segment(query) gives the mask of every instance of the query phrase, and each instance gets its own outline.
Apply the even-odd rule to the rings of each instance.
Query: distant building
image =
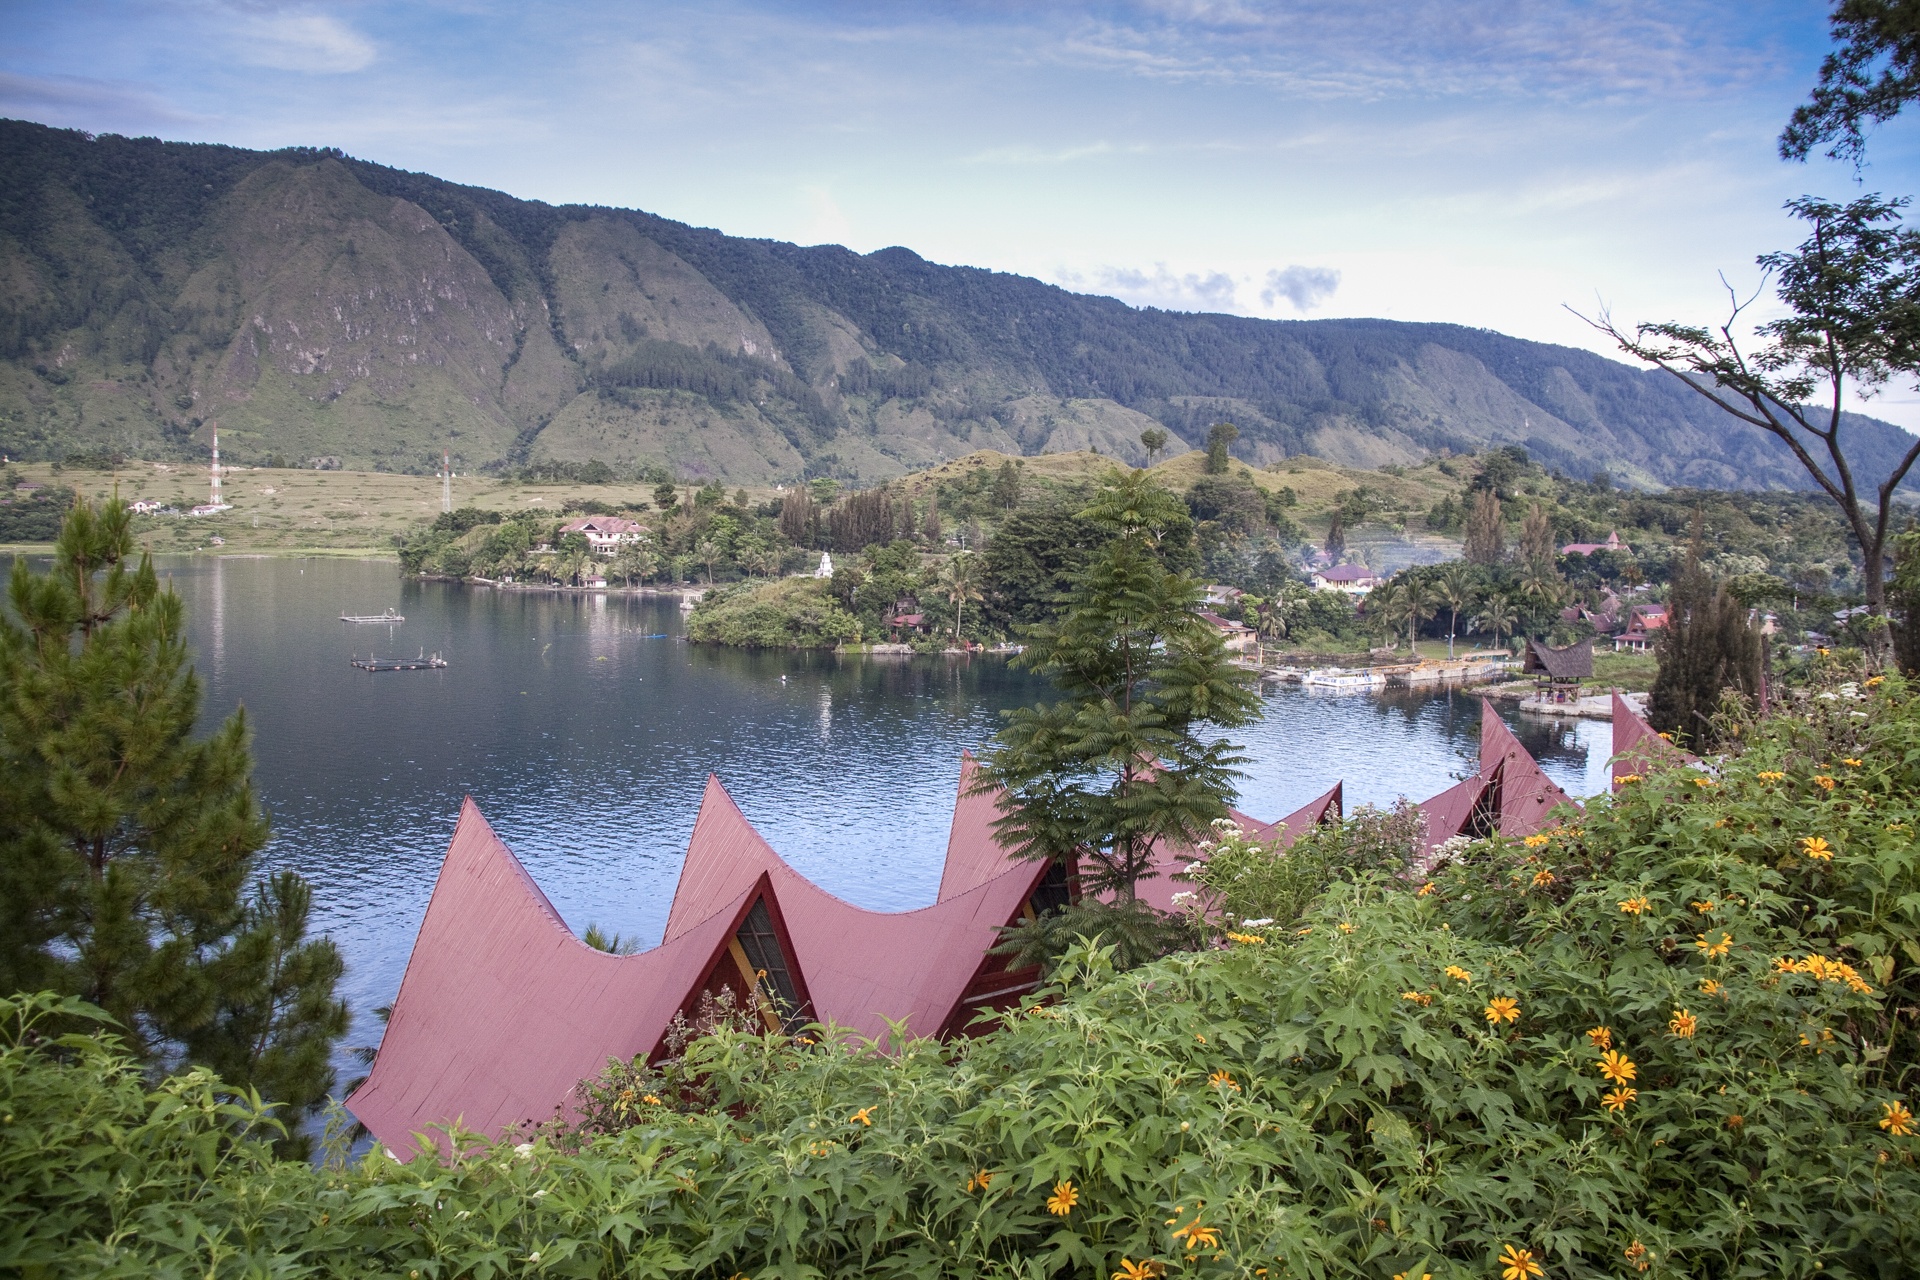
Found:
[[[1312,576],[1312,583],[1317,590],[1336,590],[1355,597],[1365,597],[1379,584],[1379,579],[1373,571],[1363,566],[1353,565],[1341,565],[1315,571]]]
[[[128,505],[129,511],[136,514],[150,514],[158,512],[162,509],[163,505],[159,500],[136,500]]]
[[[1204,587],[1204,602],[1210,608],[1233,607],[1238,605],[1246,594],[1242,589],[1226,585],[1214,584]]]
[[[592,550],[598,555],[613,556],[622,545],[639,541],[649,531],[648,527],[635,521],[619,517],[594,516],[570,521],[560,527],[561,535],[577,533],[585,536]]]
[[[1653,633],[1665,627],[1668,617],[1665,605],[1635,605],[1629,610],[1625,629],[1612,639],[1614,651],[1646,652],[1658,638]]]
[[[830,553],[823,552],[818,566],[812,575],[817,579],[831,579],[834,574],[834,568]]]
[[[1560,554],[1565,555],[1588,555],[1602,551],[1624,554],[1631,554],[1629,547],[1619,539],[1617,532],[1611,530],[1605,543],[1573,543],[1562,546]]]
[[[1529,639],[1526,644],[1522,673],[1535,676],[1539,687],[1537,698],[1553,702],[1573,702],[1579,700],[1581,683],[1593,676],[1592,641],[1588,639],[1560,649],[1552,648],[1537,640]]]
[[[1229,620],[1213,612],[1203,610],[1197,615],[1218,630],[1222,635],[1225,646],[1231,652],[1247,652],[1256,648],[1256,636],[1254,630],[1246,624]]]

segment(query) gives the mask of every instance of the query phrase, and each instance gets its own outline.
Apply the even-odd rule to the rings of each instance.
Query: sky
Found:
[[[1635,321],[1720,322],[1731,286],[1751,291],[1761,280],[1753,259],[1801,238],[1781,204],[1796,195],[1908,194],[1920,176],[1920,112],[1875,134],[1867,167],[1779,160],[1774,141],[1829,48],[1825,5],[1787,0],[1501,0],[1141,0],[1137,3],[819,3],[737,0],[700,4],[442,0],[281,4],[268,0],[0,0],[0,115],[81,129],[255,147],[337,146],[359,157],[535,199],[632,207],[735,234],[873,250],[901,244],[932,260],[1014,272],[1140,305],[1285,319],[1358,316],[1453,322],[1613,353],[1571,309]],[[1895,386],[1862,408],[1920,430],[1920,392]]]

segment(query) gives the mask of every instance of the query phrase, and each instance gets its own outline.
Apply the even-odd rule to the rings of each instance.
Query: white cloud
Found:
[[[1136,306],[1154,306],[1172,310],[1232,311],[1236,305],[1236,282],[1228,273],[1214,270],[1176,274],[1163,263],[1156,263],[1152,271],[1103,265],[1093,269],[1090,277],[1079,272],[1063,269],[1056,273],[1056,279],[1067,287],[1108,294]]]
[[[1270,310],[1283,298],[1290,302],[1297,311],[1308,311],[1330,297],[1338,287],[1341,279],[1339,270],[1294,264],[1282,269],[1268,270],[1260,297]]]
[[[332,15],[313,12],[287,11],[246,15],[237,22],[233,35],[239,56],[250,64],[281,70],[337,74],[361,71],[373,63],[379,51],[371,40]]]

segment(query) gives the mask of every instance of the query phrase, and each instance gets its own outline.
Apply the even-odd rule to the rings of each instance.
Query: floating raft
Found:
[[[448,668],[448,662],[438,654],[427,656],[423,654],[415,659],[397,658],[384,659],[371,656],[367,659],[351,658],[351,666],[370,672],[435,669]]]
[[[396,624],[404,622],[404,617],[390,608],[380,615],[350,615],[342,614],[340,620],[345,623],[362,624]]]

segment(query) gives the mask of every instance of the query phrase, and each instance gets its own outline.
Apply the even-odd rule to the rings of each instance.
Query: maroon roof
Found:
[[[1332,788],[1293,813],[1275,822],[1261,826],[1252,832],[1254,838],[1263,841],[1278,841],[1283,849],[1289,845],[1311,826],[1343,817],[1343,783],[1336,783]]]
[[[1547,815],[1557,806],[1571,803],[1571,799],[1544,772],[1484,697],[1479,769],[1481,777],[1498,776],[1500,784],[1498,827],[1500,835],[1517,838],[1533,834],[1548,826]]]
[[[1377,580],[1377,575],[1371,570],[1363,566],[1349,565],[1341,565],[1318,571],[1318,576],[1329,582],[1357,582],[1365,580]]]
[[[942,874],[936,901],[944,901],[974,888],[997,876],[1011,864],[1012,858],[1000,845],[992,825],[1000,817],[999,800],[1005,791],[998,788],[975,793],[979,780],[979,764],[970,751],[963,754],[961,772]]]
[[[1657,765],[1669,763],[1692,762],[1697,759],[1662,737],[1616,692],[1612,702],[1612,785],[1617,789],[1623,777],[1630,774],[1644,774]]]
[[[577,939],[469,798],[462,808],[374,1065],[347,1105],[381,1142],[404,1156],[413,1152],[415,1134],[452,1122],[494,1136],[521,1122],[550,1119],[578,1081],[599,1072],[608,1060],[650,1053],[683,1003],[712,973],[757,886],[745,882],[698,927],[649,952],[623,957],[595,950]]]
[[[905,1023],[912,1034],[933,1037],[945,1027],[987,949],[998,942],[997,930],[1015,920],[1046,869],[1046,862],[1002,859],[998,873],[927,908],[897,913],[871,911],[846,902],[813,884],[784,861],[747,821],[716,778],[709,780],[668,920],[666,944],[699,929],[708,914],[736,898],[741,888],[765,876],[781,909],[794,952],[789,960],[806,979],[815,1017],[867,1036],[886,1036],[888,1021]],[[985,861],[968,851],[970,864],[979,871]]]
[[[1198,617],[1225,633],[1246,632],[1252,630],[1246,624],[1226,619],[1214,612],[1202,610],[1198,612]]]

